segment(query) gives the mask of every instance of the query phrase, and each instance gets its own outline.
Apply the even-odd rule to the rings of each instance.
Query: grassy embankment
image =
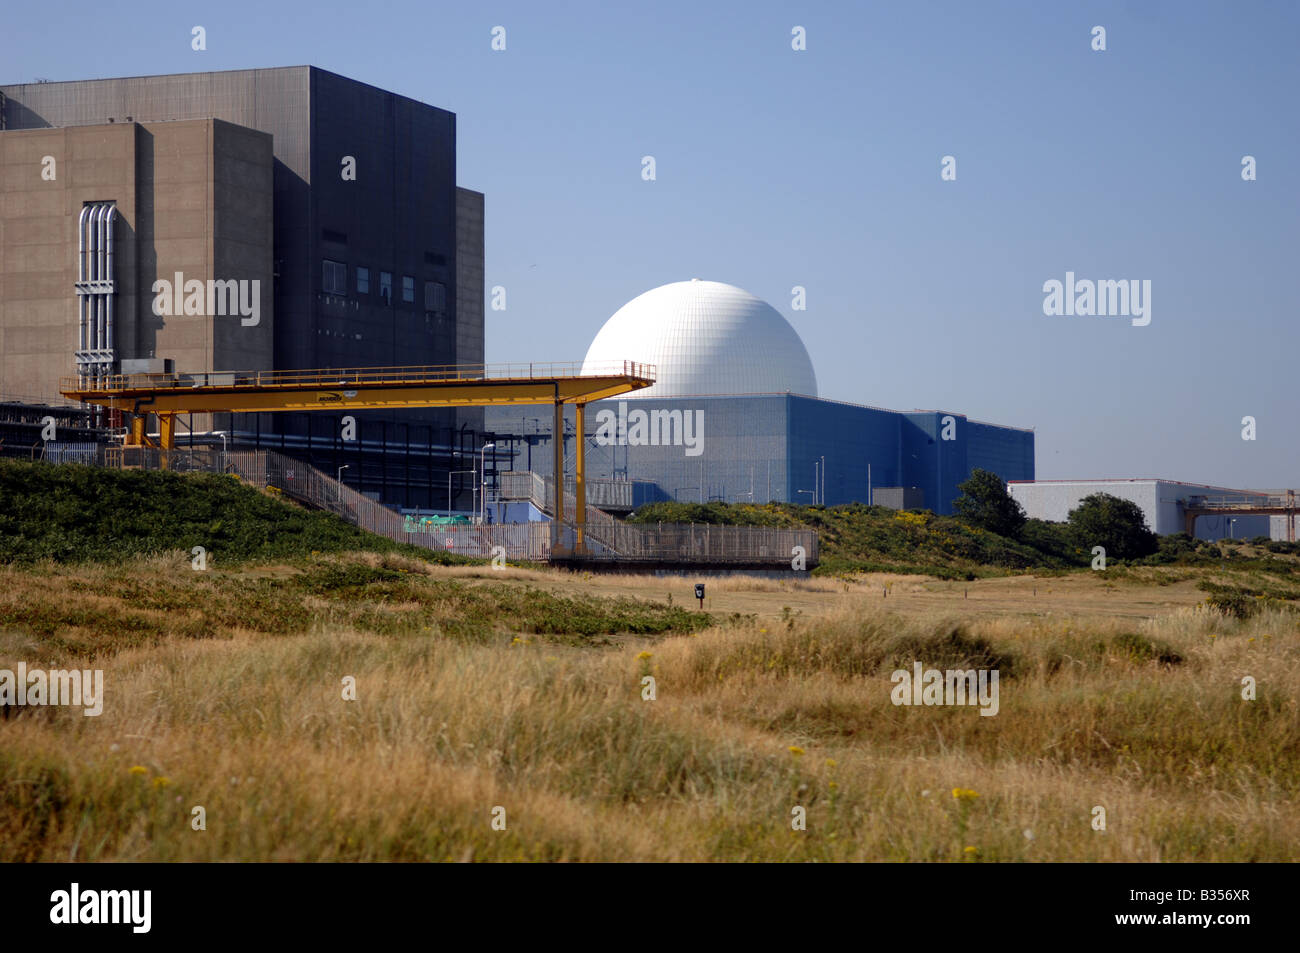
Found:
[[[853,504],[826,507],[789,504],[660,503],[642,506],[629,519],[635,523],[673,522],[785,527],[810,526],[819,532],[821,563],[816,574],[856,572],[923,573],[944,579],[968,579],[1031,570],[1041,574],[1089,567],[1092,560],[1091,546],[1073,538],[1067,525],[1029,519],[1017,540],[968,525],[956,517],[936,515],[929,511],[901,512],[884,507]],[[1160,551],[1131,565],[1178,565],[1211,567],[1232,559],[1243,569],[1290,574],[1296,565],[1287,556],[1300,556],[1300,544],[1277,542],[1253,545],[1219,544],[1178,535],[1160,538]],[[1123,565],[1125,561],[1110,558],[1111,566]]]
[[[952,582],[892,577],[717,581],[709,589],[728,611],[707,616],[667,604],[668,591],[691,607],[686,583],[440,564],[398,552],[339,553],[353,545],[318,529],[299,532],[291,550],[193,572],[181,539],[161,555],[69,563],[14,561],[0,568],[0,666],[104,668],[107,696],[99,718],[68,708],[25,708],[0,722],[0,857],[16,860],[678,860],[1297,860],[1300,855],[1300,580],[1295,559],[1241,547],[1213,566],[1149,567]],[[999,715],[981,718],[976,707],[894,707],[889,674],[918,660],[928,667],[995,667],[1001,674]],[[275,534],[225,543],[214,552],[251,553],[285,542]],[[28,519],[0,500],[0,530]],[[21,543],[25,553],[48,552],[38,532]],[[794,807],[807,810],[807,830],[791,830]],[[193,807],[204,807],[207,830],[192,830]],[[87,529],[99,547],[130,546]],[[1106,809],[1106,831],[1093,830],[1094,807]],[[343,678],[355,678],[356,701],[343,700]],[[506,830],[492,829],[493,808],[505,808]],[[655,677],[656,700],[643,700],[645,675]],[[1244,676],[1256,679],[1256,698],[1242,699]]]

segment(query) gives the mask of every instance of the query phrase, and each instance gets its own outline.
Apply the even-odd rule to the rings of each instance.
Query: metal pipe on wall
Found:
[[[93,283],[96,278],[96,244],[97,240],[96,219],[98,207],[91,205],[87,223],[87,248],[86,253],[87,281]],[[88,293],[88,306],[87,351],[93,351],[97,346],[97,296],[92,293]],[[90,365],[93,376],[94,368],[92,359]]]
[[[107,207],[101,205],[98,217],[98,272],[97,279],[102,282],[106,277],[105,272],[106,230]],[[102,352],[106,346],[106,295],[97,292],[97,297],[99,301],[99,315],[100,319],[99,330],[99,348]],[[101,376],[104,375],[101,356]]]
[[[91,280],[97,282],[101,279],[102,229],[103,206],[98,205],[93,208],[91,217],[92,229],[91,252]],[[94,330],[92,337],[94,351],[103,349],[103,327],[104,321],[102,296],[96,291],[92,298],[94,314]]]
[[[105,228],[106,234],[105,279],[112,282],[114,273],[114,240],[113,227],[116,217],[116,205],[110,205],[107,212]],[[106,374],[112,371],[111,363],[115,357],[114,328],[114,311],[113,300],[115,296],[111,291],[104,294],[106,305],[106,349],[109,353],[107,357],[109,365],[106,369]]]
[[[78,222],[78,283],[84,283],[87,278],[87,220],[92,207],[83,205]],[[78,352],[84,352],[87,348],[88,301],[84,290],[78,290],[78,316],[79,320],[78,339]],[[75,357],[78,374],[83,384],[85,383],[86,371],[84,353]]]

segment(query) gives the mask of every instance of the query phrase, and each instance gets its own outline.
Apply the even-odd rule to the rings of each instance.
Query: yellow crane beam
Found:
[[[575,550],[585,552],[585,405],[590,401],[608,398],[651,386],[657,377],[655,366],[628,361],[583,374],[584,366],[573,364],[454,365],[430,367],[355,368],[285,371],[203,372],[156,375],[124,375],[94,379],[67,378],[60,388],[66,398],[132,413],[126,446],[153,445],[144,428],[148,413],[159,416],[159,447],[164,468],[174,447],[176,415],[187,413],[241,413],[363,410],[469,406],[552,404],[555,489],[552,549],[557,554],[563,549],[564,496],[563,405],[576,404],[577,441],[575,457]]]
[[[654,367],[627,361],[622,366],[582,375],[574,365],[525,365],[339,369],[281,372],[208,372],[168,375],[130,375],[86,381],[65,378],[60,392],[71,399],[133,413],[287,412],[566,403],[588,402],[621,395],[654,384]]]

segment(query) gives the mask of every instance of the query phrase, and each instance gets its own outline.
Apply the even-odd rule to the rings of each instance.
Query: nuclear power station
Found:
[[[815,370],[795,326],[772,306],[731,283],[691,277],[637,294],[567,355],[504,354],[511,366],[487,366],[484,351],[484,194],[458,186],[455,114],[315,67],[297,67],[0,86],[0,455],[81,461],[197,466],[197,451],[270,452],[328,475],[349,491],[401,517],[527,524],[556,519],[566,497],[545,487],[559,468],[586,488],[567,513],[582,514],[588,502],[615,516],[654,501],[840,504],[858,501],[949,514],[959,486],[977,467],[1001,476],[1032,516],[1059,520],[1088,490],[1113,491],[1140,502],[1157,532],[1295,535],[1294,498],[1165,481],[1036,483],[1034,432],[975,420],[956,410],[889,410],[822,395]],[[559,369],[542,363],[583,353],[583,363]]]
[[[901,412],[820,398],[815,370],[797,331],[774,307],[736,286],[695,278],[656,288],[634,298],[608,319],[589,346],[585,363],[594,369],[624,355],[640,355],[659,370],[655,384],[618,400],[593,403],[586,414],[585,439],[589,474],[593,479],[631,481],[629,506],[656,501],[790,503],[898,502],[949,514],[958,486],[976,467],[990,470],[1006,480],[1034,479],[1034,432],[975,421],[958,412],[931,410]],[[491,407],[485,418],[501,466],[549,473],[551,429],[547,421],[523,409]],[[577,438],[570,419],[565,437],[568,457]]]

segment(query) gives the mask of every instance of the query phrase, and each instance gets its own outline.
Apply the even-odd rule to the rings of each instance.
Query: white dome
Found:
[[[630,398],[773,393],[792,393],[816,397],[816,378],[808,353],[794,328],[776,309],[744,290],[724,283],[694,279],[657,287],[638,296],[619,309],[596,334],[584,361],[584,373],[596,373],[600,367],[627,360],[657,365],[657,384],[625,395]]]

